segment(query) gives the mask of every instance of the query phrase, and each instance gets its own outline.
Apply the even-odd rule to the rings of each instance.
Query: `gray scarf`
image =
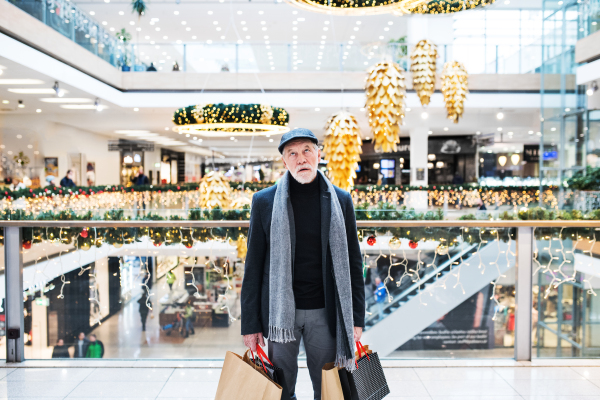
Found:
[[[290,174],[288,170],[277,185],[272,214],[270,238],[269,334],[268,339],[275,342],[285,343],[296,340],[294,336],[295,316],[295,303],[293,293],[291,231],[294,227],[294,220],[293,211],[289,194],[289,184]],[[336,343],[337,347],[335,365],[350,370],[355,369],[353,345],[354,341],[353,325],[352,297],[347,239],[344,217],[334,187],[321,171],[317,171],[326,182],[331,198],[331,221],[329,235],[329,246],[331,251],[336,288]]]

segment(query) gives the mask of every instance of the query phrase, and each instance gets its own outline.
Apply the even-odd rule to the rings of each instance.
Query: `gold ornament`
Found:
[[[356,172],[362,151],[361,147],[362,143],[360,129],[358,123],[353,115],[347,112],[342,111],[330,117],[327,123],[324,144],[325,159],[328,163],[328,176],[332,184],[346,190],[353,186],[356,176]]]
[[[251,199],[243,196],[242,196],[233,200],[230,205],[230,208],[235,209],[243,209],[245,205],[250,206],[251,204]]]
[[[436,250],[439,255],[447,255],[449,250],[448,246],[445,244],[440,244],[437,246],[437,250]]]
[[[401,239],[395,236],[393,236],[389,241],[389,245],[390,249],[395,250],[399,249],[401,246]]]
[[[196,105],[196,106],[192,111],[192,115],[195,119],[197,123],[203,123],[204,121],[203,106],[204,108],[205,104],[199,104],[201,105]]]
[[[330,15],[359,16],[385,14],[401,15],[408,14],[410,9],[414,9],[428,2],[429,0],[357,0],[350,1],[346,0],[287,0],[289,3],[307,11],[323,13]]]
[[[430,98],[435,90],[435,80],[436,68],[437,50],[436,45],[427,40],[421,40],[416,45],[411,55],[411,65],[410,69],[413,74],[413,86],[418,95],[423,106],[430,104]]]
[[[231,201],[231,191],[229,183],[220,173],[211,170],[202,180],[200,187],[201,196],[200,199],[200,207],[212,209],[217,207],[222,209],[229,208]]]
[[[244,261],[245,261],[246,255],[248,250],[247,245],[247,239],[244,235],[240,235],[237,240],[236,243],[237,252],[238,258],[239,258]]]
[[[392,62],[382,62],[374,66],[369,70],[365,88],[367,98],[366,107],[368,112],[369,122],[374,138],[374,150],[377,152],[388,152],[397,151],[397,146],[400,142],[399,136],[400,132],[400,125],[403,124],[406,90],[404,74],[404,70],[397,64]]]
[[[273,116],[273,108],[269,105],[262,104],[260,105],[261,113],[260,123],[269,125],[271,124],[271,120]]]
[[[460,62],[452,61],[445,64],[441,79],[442,81],[442,91],[447,111],[447,117],[455,123],[458,123],[464,112],[464,103],[468,90],[468,74],[464,66]]]
[[[473,9],[480,6],[484,7],[495,2],[495,0],[433,0],[417,6],[408,10],[408,12],[415,14],[448,14]]]

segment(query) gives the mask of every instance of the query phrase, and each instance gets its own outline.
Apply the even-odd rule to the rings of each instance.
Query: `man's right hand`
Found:
[[[243,337],[244,343],[246,347],[251,349],[254,352],[256,352],[256,344],[259,343],[261,347],[265,347],[264,339],[262,333],[254,333],[256,334],[244,335]]]

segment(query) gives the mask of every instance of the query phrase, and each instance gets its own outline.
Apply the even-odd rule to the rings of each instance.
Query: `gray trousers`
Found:
[[[327,322],[325,308],[312,310],[296,310],[294,333],[295,341],[284,343],[268,342],[268,356],[275,366],[282,368],[291,397],[294,395],[298,372],[298,357],[301,338],[303,339],[306,352],[307,363],[314,393],[314,399],[321,400],[321,371],[324,364],[335,361],[336,351],[336,339],[331,335]]]

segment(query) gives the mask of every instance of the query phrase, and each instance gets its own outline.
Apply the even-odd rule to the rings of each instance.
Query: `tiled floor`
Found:
[[[391,392],[387,399],[422,400],[600,400],[600,362],[593,360],[570,360],[572,364],[582,366],[551,366],[559,364],[567,364],[567,360],[545,360],[540,362],[520,363],[508,360],[503,361],[504,366],[497,366],[494,360],[473,360],[474,366],[461,366],[466,361],[452,360],[442,361],[446,365],[439,364],[440,360],[412,362],[408,360],[383,360],[385,372]],[[41,400],[78,399],[197,399],[206,400],[214,398],[220,375],[220,362],[198,361],[104,361],[101,367],[91,362],[47,361],[28,361],[16,367],[0,364],[0,399],[37,399]],[[297,390],[299,400],[312,400],[312,388],[306,368],[300,368]]]

